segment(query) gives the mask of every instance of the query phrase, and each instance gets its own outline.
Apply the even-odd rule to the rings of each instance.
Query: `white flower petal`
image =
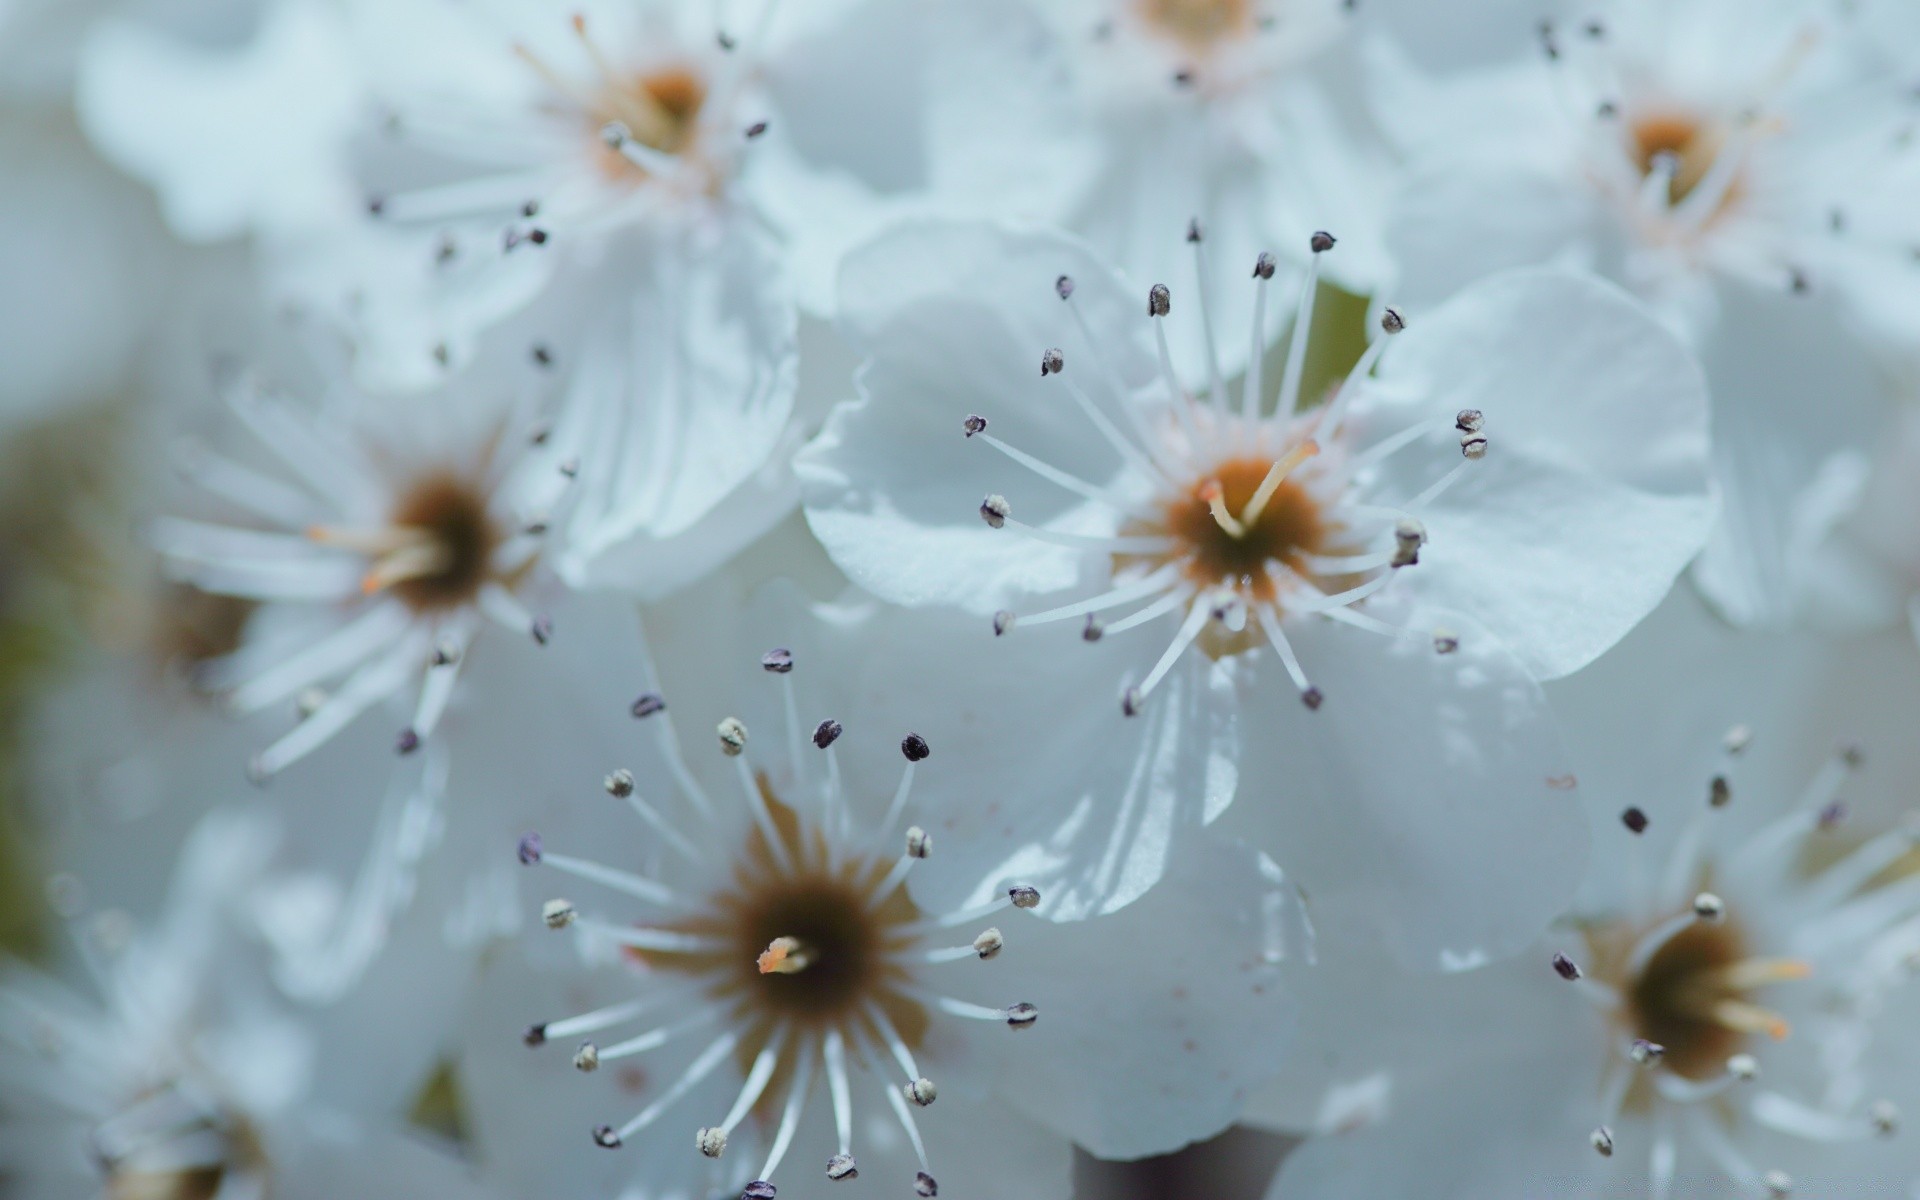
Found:
[[[1426,636],[1390,642],[1375,633],[1320,621],[1294,621],[1287,628],[1306,672],[1325,697],[1318,711],[1305,712],[1272,663],[1251,699],[1247,722],[1262,735],[1248,738],[1242,764],[1246,784],[1225,826],[1270,852],[1313,897],[1316,910],[1343,913],[1370,926],[1402,962],[1419,969],[1462,970],[1515,953],[1530,942],[1572,900],[1586,856],[1587,821],[1564,750],[1541,695],[1514,657],[1481,627],[1447,614],[1423,615],[1415,629],[1444,627],[1459,638],[1459,650],[1440,656]]]
[[[1477,285],[1427,316],[1414,318],[1383,361],[1378,379],[1396,397],[1417,397],[1417,416],[1430,420],[1470,408],[1486,412],[1487,458],[1427,510],[1430,546],[1407,583],[1437,607],[1465,612],[1491,629],[1537,679],[1566,675],[1594,659],[1652,609],[1703,544],[1717,506],[1708,470],[1708,394],[1698,366],[1675,337],[1611,285],[1557,270],[1511,272]]]

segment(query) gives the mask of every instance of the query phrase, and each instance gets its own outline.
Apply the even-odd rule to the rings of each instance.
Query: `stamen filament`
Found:
[[[655,995],[637,1000],[623,1002],[576,1016],[545,1024],[542,1028],[543,1035],[549,1040],[568,1038],[583,1033],[594,1032],[621,1024],[642,1014],[661,999]]]
[[[728,946],[723,940],[650,927],[617,925],[597,919],[581,917],[576,922],[581,927],[618,944],[640,950],[677,954],[707,954],[724,953]]]
[[[1182,588],[1169,592],[1144,608],[1105,627],[1104,635],[1116,635],[1152,621],[1186,603],[1194,602],[1195,596],[1191,590]]]
[[[1340,385],[1333,399],[1326,407],[1316,425],[1314,435],[1316,439],[1327,440],[1337,435],[1340,424],[1353,399],[1383,353],[1392,335],[1384,332],[1371,342]],[[1451,428],[1451,422],[1442,422],[1444,427]]]
[[[1805,980],[1813,975],[1812,965],[1803,960],[1783,958],[1751,958],[1701,973],[1701,979],[1719,984],[1725,990],[1746,991],[1772,984]]]
[[[1714,1003],[1710,1009],[1711,1018],[1729,1029],[1744,1033],[1764,1033],[1775,1040],[1783,1040],[1790,1034],[1790,1025],[1779,1014],[1750,1002],[1728,998]]]
[[[1225,386],[1218,356],[1209,303],[1211,280],[1202,240],[1196,236],[1190,239],[1194,248],[1199,311],[1204,345],[1209,373],[1209,403],[1215,412],[1224,414],[1227,409]]]
[[[1250,527],[1257,523],[1266,506],[1288,474],[1302,463],[1319,453],[1319,445],[1314,439],[1306,439],[1291,448],[1274,462],[1240,516],[1241,524]]]
[[[1204,448],[1200,427],[1192,410],[1192,398],[1182,387],[1174,371],[1164,325],[1165,317],[1156,317],[1151,320],[1155,335],[1157,356],[1163,383],[1169,394],[1169,407],[1184,432],[1189,454],[1201,454]]]
[[[1283,425],[1295,415],[1298,407],[1307,346],[1311,328],[1320,273],[1320,252],[1315,252],[1310,259],[1309,267],[1303,279],[1284,370],[1282,387],[1274,416],[1275,421]]]
[[[1243,538],[1248,529],[1228,511],[1225,503],[1223,490],[1218,480],[1210,482],[1202,488],[1201,494],[1206,500],[1211,514],[1223,531],[1236,540]]]
[[[1040,542],[1078,549],[1092,549],[1111,554],[1136,554],[1145,555],[1166,553],[1177,546],[1174,538],[1162,536],[1101,536],[1057,531],[1033,525],[1009,516],[1004,518],[1004,525]]]
[[[617,1131],[616,1137],[623,1142],[650,1125],[716,1069],[732,1052],[739,1040],[739,1034],[733,1030],[722,1034],[703,1051],[679,1078],[658,1098]]]
[[[1138,580],[1117,586],[1109,591],[1093,598],[1018,618],[1018,625],[1036,625],[1074,618],[1116,607],[1160,592],[1173,585],[1178,572],[1176,565],[1169,564]]]
[[[732,758],[740,785],[752,818],[782,873],[791,874],[793,869],[792,859],[785,841],[775,825],[760,789],[743,755]]]
[[[774,1073],[787,1036],[786,1027],[778,1028],[755,1058],[735,1102],[720,1125],[723,1131],[730,1134],[747,1115],[763,1094]]]
[[[923,1140],[914,1117],[901,1090],[890,1085],[882,1087],[884,1094],[912,1144],[922,1171],[930,1173],[930,1168]]]
[[[1271,274],[1256,270],[1255,277],[1256,294],[1250,338],[1249,360],[1240,398],[1240,408],[1243,418],[1250,420],[1258,418],[1263,400],[1263,379],[1266,348],[1266,312]]]
[[[655,881],[626,871],[568,855],[548,851],[543,853],[540,860],[542,864],[652,904],[671,907],[680,907],[681,903],[671,890]]]
[[[1197,638],[1211,616],[1207,606],[1196,602],[1191,607],[1188,616],[1165,651],[1139,687],[1139,695],[1144,699],[1157,686],[1180,656]]]
[[[1270,605],[1258,604],[1252,606],[1261,627],[1296,687],[1304,696],[1314,692],[1284,631],[1279,616]]]
[[[1076,493],[1094,501],[1135,516],[1146,518],[1153,515],[1148,509],[1125,500],[1103,488],[1072,475],[1012,446],[993,434],[984,431],[976,435],[979,439],[1035,473],[1065,489]]]
[[[1473,466],[1473,461],[1463,459],[1443,476],[1407,503],[1406,507],[1410,509],[1424,508],[1452,486],[1463,474]]]
[[[867,1016],[878,1032],[884,1044],[909,1081],[919,1078],[921,1074],[909,1049],[881,1007],[869,999],[864,1006]]]
[[[1184,473],[1177,462],[1162,460],[1163,443],[1148,426],[1144,417],[1130,400],[1130,391],[1121,382],[1110,365],[1099,352],[1099,346],[1090,325],[1070,295],[1065,302],[1096,364],[1096,368],[1105,378],[1109,392],[1132,426],[1139,445],[1144,447],[1157,466],[1156,471],[1167,484]],[[1098,411],[1088,398],[1074,389],[1075,396],[1090,413]],[[1096,425],[1104,421],[1097,419]]]
[[[918,859],[909,854],[903,854],[869,896],[867,902],[869,909],[877,908],[886,901],[905,879]]]
[[[1143,451],[1123,434],[1075,382],[1062,377],[1061,383],[1089,420],[1122,458],[1144,475],[1154,478],[1167,487],[1173,486],[1167,467]],[[1116,401],[1129,415],[1138,435],[1150,446],[1156,444],[1147,440],[1146,431],[1123,392],[1116,392]]]
[[[803,1046],[796,1057],[795,1077],[789,1091],[779,1124],[767,1158],[757,1178],[769,1180],[782,1161],[795,1136],[810,1086],[813,1067],[813,1057],[810,1048]]]
[[[597,1051],[597,1061],[602,1063],[644,1053],[664,1045],[687,1032],[710,1022],[717,1015],[710,1011],[696,1011],[693,1015],[673,1024],[661,1026]]]
[[[850,1091],[845,1059],[845,1045],[840,1029],[828,1030],[823,1043],[823,1055],[829,1087],[840,1154],[851,1154],[852,1123]]]
[[[1356,475],[1372,467],[1398,451],[1430,435],[1455,429],[1454,418],[1440,418],[1432,421],[1418,422],[1372,445],[1349,460],[1348,471]]]

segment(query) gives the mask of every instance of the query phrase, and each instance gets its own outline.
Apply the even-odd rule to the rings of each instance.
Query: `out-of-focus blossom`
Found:
[[[787,644],[764,655],[750,703],[718,722],[710,752],[683,744],[672,723],[681,702],[650,689],[632,707],[651,732],[653,770],[614,770],[602,786],[645,830],[627,847],[592,851],[533,834],[520,840],[520,861],[572,878],[541,909],[548,927],[573,930],[601,971],[583,999],[525,1032],[532,1054],[487,1024],[466,1065],[494,1098],[480,1119],[501,1138],[498,1169],[513,1181],[543,1177],[559,1162],[562,1179],[607,1181],[641,1172],[650,1194],[669,1196],[745,1186],[747,1195],[826,1194],[856,1173],[911,1185],[918,1195],[986,1187],[1030,1196],[1065,1195],[1063,1133],[1112,1156],[1158,1152],[1214,1132],[1234,1118],[1244,1089],[1277,1069],[1288,1029],[1282,963],[1305,950],[1285,879],[1251,851],[1220,841],[1188,844],[1169,872],[1177,882],[1118,916],[1065,924],[1031,920],[1043,894],[1017,884],[984,904],[927,909],[914,885],[925,876],[974,869],[983,859],[949,824],[946,805],[971,792],[969,755],[953,756],[915,732],[901,738],[898,782],[878,792],[857,785],[876,769],[854,710],[864,709],[857,654],[868,621],[902,619],[868,603],[815,609],[778,594],[761,601],[751,625],[783,628]],[[557,1114],[581,1111],[584,1092],[600,1115],[590,1140],[644,1164],[605,1166],[581,1127],[554,1125]],[[630,1116],[607,1122],[613,1093],[566,1080],[566,1057],[632,1095]],[[485,990],[520,997],[528,986],[497,970]],[[1107,965],[1134,959],[1135,984],[1113,989]],[[539,1120],[503,1100],[533,1093]],[[951,772],[959,781],[930,791],[928,782]],[[941,697],[929,693],[912,707],[934,709]],[[1008,1174],[1003,1153],[1028,1168]],[[823,695],[852,709],[819,708]]]
[[[317,1025],[276,1000],[242,936],[242,908],[272,860],[272,832],[260,819],[224,812],[203,821],[183,849],[167,906],[150,927],[135,927],[125,913],[109,910],[74,919],[82,960],[90,970],[96,995],[87,996],[24,966],[8,967],[0,992],[0,1109],[9,1117],[2,1160],[10,1182],[49,1200],[102,1196],[316,1197],[387,1192],[455,1198],[481,1195],[457,1160],[400,1133],[398,1113],[361,1110],[320,1086],[322,1055],[353,1054],[352,1046],[322,1046]],[[80,903],[83,884],[69,876],[57,879],[56,897],[69,906]],[[389,1060],[364,1069],[404,1072],[403,1064]]]
[[[201,445],[187,447],[182,468],[201,488],[245,513],[252,527],[166,516],[152,533],[173,577],[213,594],[257,602],[245,639],[231,655],[201,667],[202,683],[226,694],[228,706],[241,715],[292,702],[301,712],[297,725],[252,759],[248,772],[262,782],[316,749],[365,710],[412,684],[419,692],[412,719],[398,735],[398,751],[410,754],[433,733],[451,698],[470,644],[489,619],[543,644],[553,635],[550,618],[528,610],[526,598],[541,574],[543,541],[576,467],[571,458],[555,462],[535,415],[477,393],[448,392],[384,404],[353,394],[313,412],[237,378],[227,391],[235,419],[278,464],[273,474]]]
[[[1803,0],[1650,2],[1615,0],[1542,25],[1537,51],[1525,63],[1411,87],[1388,72],[1387,113],[1414,155],[1391,224],[1390,241],[1401,269],[1398,295],[1410,301],[1443,297],[1469,280],[1506,266],[1557,260],[1592,264],[1650,299],[1676,327],[1696,337],[1714,323],[1720,280],[1768,292],[1832,296],[1864,316],[1892,316],[1920,295],[1920,276],[1909,260],[1915,228],[1860,229],[1857,216],[1892,217],[1891,198],[1913,157],[1910,82],[1891,72],[1865,73],[1837,7]]]
[[[1004,15],[999,37],[1009,44],[995,62],[983,62],[934,101],[957,124],[983,93],[1038,79],[1057,82],[1015,120],[975,119],[976,135],[999,152],[985,167],[1012,181],[1033,173],[1066,177],[1076,185],[1045,217],[1084,237],[1131,277],[1167,283],[1184,292],[1207,281],[1168,233],[1195,219],[1217,240],[1222,262],[1251,262],[1262,251],[1276,252],[1289,276],[1298,271],[1300,233],[1338,221],[1346,252],[1327,268],[1332,278],[1353,290],[1371,290],[1389,273],[1381,241],[1381,202],[1390,181],[1388,147],[1362,105],[1349,102],[1360,64],[1353,50],[1354,5],[1335,0],[1269,4],[1246,0],[1067,0]],[[1238,331],[1250,321],[1254,296],[1248,289],[1221,289],[1211,298],[1223,328]],[[1271,327],[1252,346],[1235,336],[1215,347],[1225,370],[1235,374],[1272,339]],[[1199,326],[1187,324],[1171,333],[1183,371],[1198,369],[1206,338]],[[959,46],[953,54],[978,54],[975,46]]]
[[[1912,1037],[1886,1002],[1903,983],[1920,897],[1912,879],[1887,875],[1913,848],[1911,829],[1852,838],[1840,786],[1859,758],[1851,747],[1835,755],[1794,802],[1736,770],[1752,733],[1736,727],[1708,784],[1679,796],[1642,797],[1606,819],[1601,862],[1569,927],[1549,935],[1537,955],[1444,980],[1391,982],[1362,958],[1323,962],[1325,991],[1309,1001],[1311,1035],[1343,1049],[1271,1095],[1265,1118],[1326,1133],[1288,1161],[1274,1187],[1277,1196],[1397,1194],[1414,1187],[1440,1196],[1607,1195],[1890,1195],[1910,1152],[1890,1090],[1911,1091],[1876,1062],[1879,1046],[1905,1052]]]
[[[864,251],[843,276],[844,327],[869,354],[858,400],[842,407],[800,461],[809,521],[853,579],[897,604],[949,604],[982,614],[1010,641],[1039,636],[1032,626],[1072,620],[1086,642],[1086,701],[1132,716],[1167,706],[1240,707],[1298,751],[1266,787],[1294,795],[1377,796],[1385,829],[1414,794],[1484,850],[1474,819],[1530,822],[1541,903],[1517,906],[1544,924],[1580,844],[1529,680],[1572,672],[1609,646],[1654,605],[1701,542],[1714,508],[1705,473],[1705,390],[1686,352],[1628,300],[1602,285],[1548,271],[1493,280],[1430,314],[1386,312],[1381,335],[1328,403],[1308,408],[1299,393],[1307,320],[1300,318],[1274,401],[1256,365],[1236,401],[1210,363],[1205,392],[1181,388],[1162,328],[1171,319],[1206,324],[1206,294],[1183,319],[1162,285],[1129,300],[1122,283],[1075,242],[978,226],[946,225],[902,230]],[[1441,960],[1465,965],[1512,938],[1479,928],[1443,936]],[[1165,787],[1210,820],[1232,794],[1190,775]],[[1461,789],[1459,806],[1432,806],[1431,753],[1448,763],[1438,787]],[[1204,732],[1199,712],[1166,725],[1166,749]],[[1488,722],[1497,754],[1466,753],[1481,737],[1438,732]],[[1265,304],[1271,258],[1260,258],[1242,287]],[[1163,633],[1116,660],[1123,634],[1143,626]],[[1387,732],[1377,717],[1390,696],[1412,706]],[[1402,947],[1423,959],[1436,950],[1423,934]],[[1330,236],[1315,234],[1315,253],[1335,253]],[[1397,737],[1407,755],[1377,749]]]

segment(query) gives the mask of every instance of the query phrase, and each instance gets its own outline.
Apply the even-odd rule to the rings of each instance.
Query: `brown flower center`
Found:
[[[707,912],[669,927],[721,943],[727,949],[700,953],[633,951],[650,966],[706,977],[714,1002],[728,1005],[749,1030],[738,1051],[741,1063],[749,1064],[778,1032],[820,1035],[837,1029],[852,1044],[881,1041],[867,1008],[878,1008],[909,1048],[919,1047],[929,1022],[924,1008],[906,992],[912,977],[901,957],[912,943],[905,930],[922,915],[902,887],[877,895],[893,864],[873,856],[835,862],[822,833],[804,827],[794,812],[777,798],[763,776],[758,781],[786,855],[777,855],[756,829],[728,887],[713,898]],[[791,1069],[802,1039],[789,1037],[781,1057],[780,1074]]]
[[[1779,1015],[1757,1003],[1756,994],[1766,986],[1807,978],[1809,967],[1797,960],[1756,957],[1751,953],[1745,932],[1734,921],[1692,923],[1663,943],[1631,977],[1627,977],[1631,953],[1629,940],[1640,931],[1611,931],[1595,938],[1603,977],[1612,980],[1625,1001],[1618,1017],[1631,1036],[1661,1047],[1663,1067],[1689,1080],[1708,1080],[1726,1073],[1729,1059],[1745,1051],[1754,1035],[1763,1034],[1776,1039],[1787,1037],[1788,1025]]]
[[[490,576],[493,556],[503,539],[488,509],[487,498],[463,478],[451,472],[437,472],[426,477],[402,497],[389,519],[397,535],[394,548],[382,556],[368,578],[369,591],[388,585],[409,606],[420,612],[442,611],[471,603]]]
[[[605,124],[616,121],[626,126],[632,139],[662,153],[679,154],[689,149],[697,132],[699,118],[708,93],[704,79],[690,67],[679,64],[629,79],[608,82],[602,89],[592,112],[595,138]],[[632,171],[633,165],[613,151],[622,171]]]
[[[1668,191],[1668,204],[1677,206],[1695,191],[1712,169],[1726,142],[1725,134],[1716,126],[1681,112],[1656,110],[1644,114],[1630,122],[1628,128],[1628,153],[1643,178],[1651,175],[1662,155],[1671,155],[1676,162]],[[1737,180],[1717,208],[1722,211],[1734,202],[1738,188]]]
[[[1269,604],[1275,600],[1279,587],[1271,568],[1280,565],[1311,578],[1310,556],[1326,553],[1342,527],[1326,519],[1316,498],[1288,471],[1312,453],[1311,443],[1282,459],[1278,483],[1268,482],[1276,467],[1275,461],[1258,457],[1233,458],[1163,503],[1160,518],[1130,522],[1121,532],[1126,536],[1163,537],[1173,542],[1170,550],[1155,555],[1125,554],[1115,557],[1115,571],[1177,563],[1189,583],[1198,588],[1230,587],[1250,602]]]
[[[1195,52],[1207,51],[1222,41],[1247,34],[1255,27],[1255,15],[1252,0],[1138,0],[1138,11],[1147,25]]]

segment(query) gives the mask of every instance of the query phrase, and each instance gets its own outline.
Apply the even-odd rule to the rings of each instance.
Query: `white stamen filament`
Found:
[[[686,1032],[710,1023],[717,1015],[710,1011],[696,1011],[694,1014],[678,1022],[658,1027],[596,1051],[595,1062],[602,1063],[643,1054],[667,1044]],[[549,1037],[554,1036],[549,1029]]]
[[[1168,470],[1127,438],[1095,404],[1076,383],[1062,376],[1061,383],[1089,420],[1122,458],[1142,474],[1169,488],[1173,486]],[[1116,402],[1132,417],[1137,432],[1150,447],[1155,443],[1146,439],[1145,431],[1124,392],[1116,392]]]
[[[617,944],[640,950],[664,953],[693,954],[724,953],[728,946],[720,939],[646,927],[619,925],[592,918],[580,917],[577,922],[581,927]]]
[[[541,1029],[543,1037],[548,1040],[566,1039],[584,1033],[595,1032],[632,1020],[660,1002],[661,997],[652,996],[608,1006],[604,1008],[546,1024]]]
[[[1290,420],[1298,410],[1301,384],[1312,323],[1320,271],[1320,252],[1311,256],[1308,269],[1303,279],[1293,327],[1289,341],[1281,391],[1274,418],[1282,424]]]
[[[882,1088],[890,1105],[912,1144],[922,1171],[930,1173],[930,1167],[927,1157],[923,1140],[917,1127],[917,1123],[902,1092],[897,1088],[889,1085]]]
[[[869,909],[876,909],[886,901],[905,879],[918,859],[910,855],[903,854],[869,896],[867,902]]]
[[[781,1028],[776,1030],[756,1056],[736,1100],[718,1128],[730,1135],[761,1097],[778,1064],[780,1054],[785,1045],[787,1029]]]
[[[1112,608],[1157,594],[1174,584],[1179,570],[1176,564],[1168,564],[1137,580],[1121,584],[1098,596],[1018,618],[1018,625],[1036,625],[1071,619]]]
[[[1058,531],[1030,524],[1007,515],[1004,519],[1005,527],[1019,532],[1037,541],[1075,549],[1089,549],[1111,554],[1135,554],[1146,555],[1166,553],[1178,547],[1174,538],[1166,536],[1093,535]]]
[[[976,435],[979,439],[1035,473],[1065,489],[1112,508],[1139,517],[1150,518],[1153,514],[1142,506],[1132,503],[1097,485],[1088,482],[1050,465],[1010,445],[995,435],[984,431]]]
[[[810,1086],[813,1067],[813,1057],[810,1048],[802,1047],[797,1059],[794,1079],[774,1138],[766,1159],[757,1177],[769,1180],[783,1159],[795,1136]]]
[[[850,1090],[845,1058],[845,1046],[843,1036],[837,1028],[824,1035],[823,1056],[831,1096],[839,1153],[851,1154],[852,1124]]]
[[[1197,638],[1211,616],[1206,604],[1193,603],[1187,618],[1176,633],[1175,637],[1138,688],[1141,698],[1148,696],[1170,669],[1178,658]]]
[[[1341,424],[1354,396],[1360,391],[1363,382],[1370,374],[1385,350],[1392,334],[1381,333],[1371,342],[1340,385],[1332,401],[1327,405],[1315,426],[1314,435],[1316,440],[1329,441],[1338,435]],[[1446,421],[1445,426],[1451,428],[1451,423]]]
[[[1303,462],[1319,453],[1319,444],[1310,438],[1295,445],[1274,461],[1240,516],[1241,523],[1249,528],[1256,525],[1267,504],[1288,475]]]
[[[740,1036],[737,1031],[728,1031],[715,1039],[665,1092],[616,1132],[618,1139],[623,1142],[650,1125],[673,1106],[689,1091],[700,1083],[729,1056],[737,1044]]]
[[[1625,978],[1632,979],[1638,978],[1655,955],[1675,937],[1700,922],[1702,918],[1693,909],[1687,909],[1660,922],[1644,933],[1631,950],[1624,969]]]
[[[1190,239],[1194,249],[1198,303],[1209,376],[1209,403],[1216,414],[1223,414],[1228,410],[1224,379],[1219,361],[1209,303],[1211,288],[1210,273],[1202,239],[1196,237]]]
[[[1203,440],[1200,426],[1193,411],[1192,399],[1181,385],[1174,370],[1165,329],[1165,317],[1155,317],[1150,320],[1155,336],[1157,356],[1163,384],[1169,395],[1169,409],[1177,420],[1185,436],[1189,455],[1203,452]]]
[[[1186,604],[1196,603],[1196,595],[1190,588],[1177,588],[1129,616],[1104,627],[1104,636],[1116,635],[1152,621]]]
[[[1266,352],[1266,312],[1270,282],[1270,275],[1255,271],[1255,301],[1251,331],[1248,366],[1241,393],[1240,408],[1242,417],[1249,420],[1257,418],[1263,402],[1264,372],[1264,360]]]
[[[1405,505],[1409,510],[1417,510],[1425,507],[1447,490],[1467,471],[1473,467],[1473,460],[1463,460]]]
[[[792,859],[785,841],[775,825],[760,788],[744,755],[737,755],[732,758],[741,789],[754,823],[768,847],[769,851],[783,874],[791,874],[793,869]]]
[[[1267,605],[1255,605],[1256,616],[1262,629],[1298,690],[1304,695],[1313,690],[1289,641],[1285,635],[1279,615]]]
[[[893,827],[904,809],[910,795],[915,776],[917,764],[910,759],[906,764],[884,817],[875,830],[874,843],[875,847],[884,846],[892,834]]]
[[[1164,457],[1163,441],[1156,436],[1137,406],[1129,401],[1131,391],[1124,386],[1100,352],[1099,344],[1088,322],[1075,301],[1070,296],[1065,302],[1096,364],[1096,368],[1104,378],[1108,391],[1132,426],[1139,445],[1143,447],[1156,465],[1153,473],[1170,486],[1172,481],[1185,473],[1179,461]],[[1085,408],[1094,410],[1090,400],[1076,391],[1075,395]]]
[[[865,1005],[866,1014],[879,1034],[886,1048],[904,1073],[904,1078],[910,1082],[922,1076],[909,1049],[882,1008],[870,1000]]]
[[[682,907],[683,903],[671,890],[655,881],[632,873],[568,855],[544,851],[541,858],[541,864],[652,904],[669,907]]]

